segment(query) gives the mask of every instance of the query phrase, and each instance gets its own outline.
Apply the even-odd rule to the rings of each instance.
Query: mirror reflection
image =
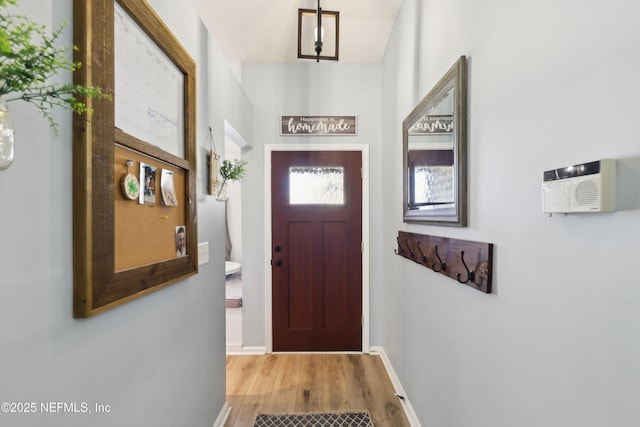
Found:
[[[466,123],[466,86],[463,80],[466,76],[464,56],[453,67],[403,122],[403,135],[405,171],[404,184],[404,222],[439,223],[449,225],[466,225],[466,175],[465,171]]]

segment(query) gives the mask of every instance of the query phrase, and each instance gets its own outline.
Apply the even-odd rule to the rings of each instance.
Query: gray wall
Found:
[[[404,0],[382,64],[383,140],[394,142],[383,145],[383,206],[382,257],[372,261],[384,265],[383,343],[423,426],[441,427],[574,426],[632,426],[640,416],[637,398],[640,394],[640,289],[635,278],[640,216],[640,148],[637,122],[640,59],[631,53],[640,49],[639,3],[622,0],[600,3],[571,1]],[[400,210],[402,178],[399,124],[415,105],[462,54],[469,57],[469,226],[461,229],[403,224]],[[392,254],[398,229],[421,233],[494,243],[494,294],[485,295]],[[541,171],[606,157],[618,159],[618,211],[614,213],[549,216],[541,212]]]
[[[636,112],[640,90],[639,27],[640,4],[622,0],[587,7],[581,1],[404,0],[382,64],[244,64],[242,77],[247,99],[189,4],[151,0],[153,6],[198,63],[198,195],[199,240],[210,242],[211,260],[197,276],[86,320],[71,318],[72,267],[71,115],[60,111],[61,135],[55,138],[38,112],[28,105],[10,104],[18,140],[16,163],[0,175],[1,221],[5,225],[0,245],[0,401],[103,403],[113,407],[109,415],[0,415],[1,425],[101,426],[172,425],[210,426],[224,403],[223,205],[204,195],[208,125],[221,146],[226,118],[254,147],[245,154],[251,169],[243,188],[245,346],[264,346],[264,249],[263,144],[316,142],[369,144],[371,165],[371,344],[384,347],[423,426],[437,427],[578,426],[632,426],[639,419],[640,368],[639,292],[634,266],[638,238],[640,159]],[[401,121],[461,54],[469,56],[469,226],[463,229],[402,224]],[[495,293],[487,296],[393,255],[397,230],[495,243]],[[608,214],[556,215],[550,218],[541,213],[541,174],[543,170],[604,157],[618,158],[618,212]],[[279,137],[278,120],[281,114],[358,114],[359,135],[351,138]],[[72,17],[70,0],[22,0],[21,12],[50,27]]]
[[[318,143],[341,144],[368,144],[370,151],[371,173],[371,188],[380,188],[381,184],[381,115],[380,64],[361,64],[301,62],[294,64],[245,63],[242,67],[242,84],[254,107],[253,149],[245,153],[243,158],[249,161],[249,175],[243,182],[243,246],[243,345],[251,347],[265,347],[265,320],[264,187],[264,144],[305,144]],[[358,135],[336,137],[280,136],[280,115],[358,115]],[[371,217],[371,228],[380,228],[382,223],[380,194],[372,190],[370,203]],[[374,259],[380,259],[380,241],[372,238],[371,249]],[[372,282],[381,278],[381,265],[373,266]],[[372,307],[380,304],[379,297],[372,295]],[[372,322],[371,329],[376,330],[379,326]]]
[[[210,242],[211,263],[201,266],[198,275],[88,319],[72,319],[72,176],[71,113],[59,110],[55,115],[61,124],[59,136],[55,136],[37,110],[29,105],[17,102],[10,103],[17,141],[16,160],[9,170],[0,172],[0,222],[4,225],[0,249],[0,402],[87,402],[91,407],[96,403],[112,406],[109,414],[0,414],[0,425],[23,426],[212,426],[225,401],[224,272],[223,205],[204,195],[207,179],[204,154],[208,148],[208,125],[212,126],[217,141],[224,142],[224,118],[233,123],[239,131],[251,134],[251,106],[190,4],[165,0],[150,0],[151,4],[198,64],[197,74],[198,213],[199,240]],[[72,0],[21,0],[20,12],[51,28],[65,20],[72,22]],[[72,44],[72,29],[69,25],[63,34],[66,45]],[[59,79],[70,81],[71,73],[63,73]]]

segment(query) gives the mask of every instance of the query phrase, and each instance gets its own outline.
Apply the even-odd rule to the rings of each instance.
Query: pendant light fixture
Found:
[[[307,59],[315,59],[317,63],[321,60],[332,60],[337,61],[339,52],[339,12],[333,11],[326,11],[321,8],[320,0],[317,0],[317,9],[298,9],[298,58]]]
[[[320,0],[318,0],[318,3],[316,15],[317,21],[317,25],[315,29],[315,49],[317,62],[319,62],[319,58],[322,51],[323,39],[324,34],[324,30],[322,27],[322,10],[320,6]]]

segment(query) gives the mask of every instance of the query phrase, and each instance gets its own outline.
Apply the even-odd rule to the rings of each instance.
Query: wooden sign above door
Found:
[[[327,136],[331,135],[346,136],[357,135],[357,116],[281,116],[281,136],[296,135]]]

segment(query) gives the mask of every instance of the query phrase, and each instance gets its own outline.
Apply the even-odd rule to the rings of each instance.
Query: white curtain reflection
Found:
[[[453,176],[454,170],[452,166],[421,166],[415,168],[415,204],[450,203],[454,201],[453,186]]]
[[[289,200],[291,205],[304,204],[344,204],[344,167],[327,167],[300,166],[289,168]]]

